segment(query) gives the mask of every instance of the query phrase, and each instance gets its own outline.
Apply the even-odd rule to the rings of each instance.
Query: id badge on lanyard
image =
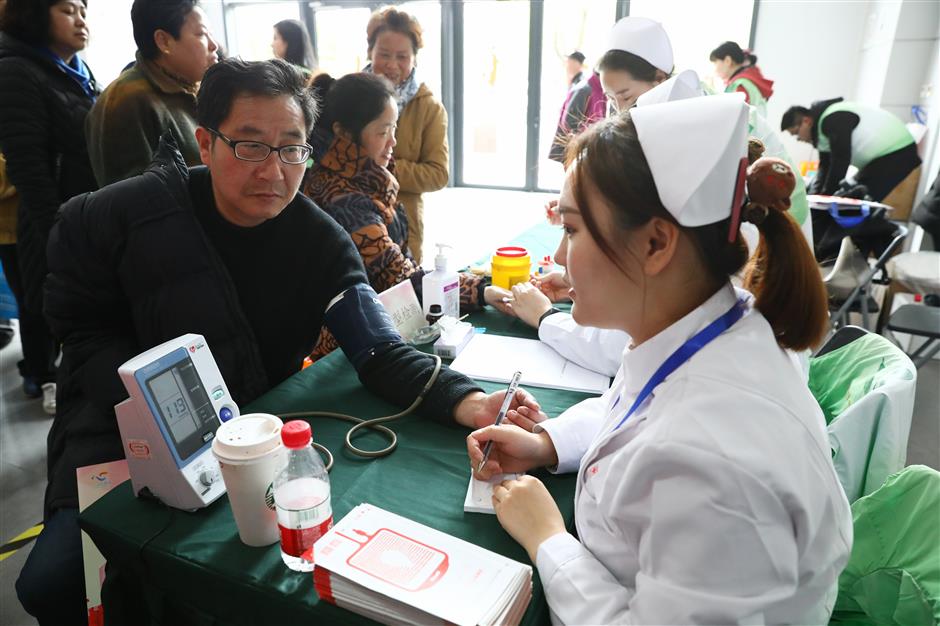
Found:
[[[633,404],[613,430],[619,429],[635,412],[657,386],[701,349],[741,319],[746,309],[746,301],[742,299],[737,301],[730,309],[680,346],[661,364],[641,390]],[[614,406],[619,402],[618,398]]]

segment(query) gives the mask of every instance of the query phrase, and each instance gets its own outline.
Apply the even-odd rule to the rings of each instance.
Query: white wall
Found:
[[[815,100],[838,96],[851,97],[855,94],[861,45],[870,2],[863,0],[838,1],[820,0],[810,2],[794,0],[762,0],[759,8],[754,50],[763,73],[774,82],[774,94],[768,104],[768,120],[774,128],[778,128],[782,113],[790,106],[796,104],[808,106]]]
[[[124,67],[134,61],[136,49],[130,15],[132,0],[98,0],[88,4],[87,19],[90,35],[89,45],[82,55],[94,74],[99,86],[103,89],[118,76]]]
[[[928,130],[921,147],[925,163],[919,197],[940,168],[940,56],[940,2],[932,0],[814,0],[761,0],[759,9],[754,49],[764,74],[775,81],[774,94],[768,105],[768,120],[777,129],[784,110],[795,103],[807,106],[816,100],[838,96],[867,103],[892,112],[905,122],[912,122],[911,107],[919,103],[928,111]]]
[[[928,114],[928,130],[924,140],[922,156],[924,161],[920,187],[918,191],[918,198],[922,197],[925,192],[940,173],[940,37],[934,41],[932,56],[932,63],[927,75],[927,81],[923,87],[922,94]],[[940,242],[935,242],[936,246],[940,249]]]

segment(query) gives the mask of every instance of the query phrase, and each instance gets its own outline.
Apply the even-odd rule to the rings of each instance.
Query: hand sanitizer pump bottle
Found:
[[[451,246],[444,244],[436,244],[439,253],[435,256],[435,270],[426,274],[422,277],[422,304],[425,315],[429,313],[431,305],[440,304],[443,315],[459,318],[460,291],[459,286],[459,277],[457,273],[448,270],[448,263],[443,249]]]

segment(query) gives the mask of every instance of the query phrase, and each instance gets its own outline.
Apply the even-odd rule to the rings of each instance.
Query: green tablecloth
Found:
[[[129,481],[108,493],[81,515],[81,523],[109,561],[109,578],[104,595],[106,615],[132,624],[144,604],[152,621],[168,624],[195,623],[216,624],[369,623],[363,618],[320,601],[314,592],[311,575],[292,572],[282,563],[277,545],[264,548],[245,547],[239,540],[227,497],[196,513],[173,511],[157,503],[133,498]],[[314,438],[334,452],[335,464],[331,472],[332,500],[335,520],[365,501],[526,563],[527,554],[501,529],[494,515],[464,513],[462,505],[470,476],[465,447],[466,430],[409,415],[391,426],[399,435],[399,447],[390,457],[371,461],[352,456],[342,448],[348,423],[330,419],[312,418]],[[350,364],[339,351],[286,381],[241,411],[281,413],[303,410],[331,410],[369,417],[390,414],[397,409],[362,388]],[[535,331],[516,321],[491,311],[473,315],[474,325],[494,333],[534,337]],[[570,526],[573,518],[574,476],[543,475]],[[538,389],[533,391],[548,415],[554,416],[588,395],[573,392]],[[536,580],[532,601],[524,619],[525,624],[548,623],[548,613],[540,583]],[[357,439],[360,447],[381,447],[385,440],[370,434]],[[501,388],[500,384],[480,383],[488,392]]]

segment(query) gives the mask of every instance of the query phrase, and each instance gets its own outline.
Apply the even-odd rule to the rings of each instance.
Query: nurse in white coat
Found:
[[[538,330],[539,339],[570,361],[588,369],[613,377],[620,367],[622,353],[630,337],[620,330],[585,327],[575,322],[569,314],[553,307],[553,303],[567,298],[568,285],[563,273],[555,271],[530,283],[519,283],[513,286],[511,312],[520,319]],[[697,74],[693,71],[687,70],[659,84],[651,83],[634,89],[636,107],[694,97],[703,96]],[[671,49],[665,33],[658,23],[642,18],[632,19],[642,19],[651,32],[643,40],[655,49],[665,46],[669,53],[669,63],[671,66]],[[624,34],[615,29],[611,45]],[[555,257],[555,263],[565,265],[565,259]],[[617,24],[623,24],[632,18],[625,18]],[[625,43],[618,43],[622,47],[627,47]]]
[[[568,533],[554,501],[540,481],[529,475],[494,488],[494,504],[500,523],[525,548],[537,566],[555,624],[825,624],[835,598],[837,579],[848,558],[852,535],[850,510],[832,464],[821,412],[784,350],[803,350],[821,340],[826,324],[826,296],[811,252],[795,222],[782,211],[743,202],[742,159],[746,165],[747,110],[741,98],[732,94],[641,107],[600,123],[577,139],[578,160],[568,173],[560,202],[566,234],[557,254],[566,260],[575,320],[582,325],[621,329],[633,338],[613,386],[603,398],[601,410],[576,412],[542,423],[532,433],[512,424],[484,428],[468,436],[468,451],[474,470],[482,458],[482,445],[491,439],[495,447],[479,478],[545,466],[557,472],[578,471],[575,505],[576,537]],[[737,227],[741,218],[758,224],[761,247],[749,261]],[[746,264],[744,290],[734,290],[728,279]],[[524,408],[509,414],[510,422],[530,417]]]

